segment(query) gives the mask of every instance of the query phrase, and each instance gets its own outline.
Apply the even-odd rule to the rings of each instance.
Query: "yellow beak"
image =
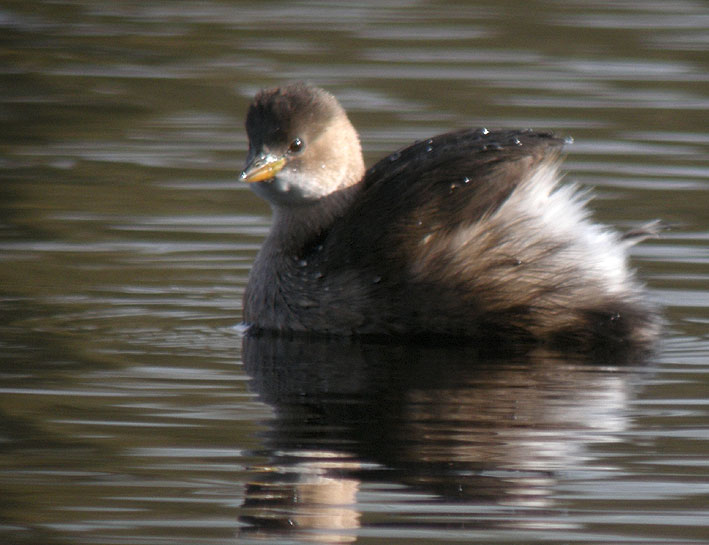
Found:
[[[249,163],[240,174],[240,180],[249,183],[264,181],[272,178],[283,169],[286,163],[285,157],[278,157],[271,155],[267,155],[261,154]]]

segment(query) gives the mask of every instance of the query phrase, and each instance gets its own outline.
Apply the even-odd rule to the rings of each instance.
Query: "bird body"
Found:
[[[258,329],[346,336],[370,335],[542,342],[583,347],[605,342],[646,345],[657,335],[657,318],[627,262],[627,247],[642,237],[625,238],[613,231],[590,221],[586,207],[587,195],[571,185],[560,185],[559,164],[564,141],[550,134],[528,131],[460,130],[419,142],[387,157],[365,171],[358,136],[336,99],[321,89],[300,84],[260,92],[246,117],[251,150],[242,178],[271,203],[274,216],[272,229],[252,267],[244,300],[244,320]]]

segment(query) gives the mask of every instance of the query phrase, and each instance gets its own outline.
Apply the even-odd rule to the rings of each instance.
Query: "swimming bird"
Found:
[[[250,146],[241,179],[272,206],[272,227],[252,266],[244,298],[244,320],[254,330],[346,336],[418,337],[491,343],[536,342],[581,349],[611,343],[633,346],[648,346],[658,333],[658,318],[628,262],[627,247],[653,233],[653,229],[638,229],[625,236],[591,221],[586,206],[588,194],[571,185],[561,185],[559,171],[564,140],[544,131],[472,129],[458,130],[418,142],[392,154],[365,170],[359,136],[335,96],[305,82],[259,91],[249,107],[245,123]]]

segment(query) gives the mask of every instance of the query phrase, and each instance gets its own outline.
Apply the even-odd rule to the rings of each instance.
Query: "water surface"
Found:
[[[704,2],[485,1],[481,2],[199,2],[5,1],[0,6],[0,120],[0,469],[0,537],[4,543],[39,544],[408,543],[704,543],[708,541],[709,373],[709,62],[709,10]],[[241,297],[251,263],[269,225],[269,207],[236,181],[248,146],[242,127],[244,111],[256,89],[296,79],[310,80],[337,94],[360,132],[368,164],[409,142],[461,126],[532,127],[575,137],[566,162],[567,178],[595,190],[594,217],[625,230],[659,217],[673,226],[663,237],[634,248],[632,257],[654,300],[663,306],[668,325],[658,354],[645,363],[576,359],[548,352],[494,359],[471,348],[434,349],[422,346],[303,342],[241,338]]]

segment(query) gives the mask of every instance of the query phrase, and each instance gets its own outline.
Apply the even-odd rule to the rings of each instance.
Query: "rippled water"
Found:
[[[507,1],[459,2],[201,2],[5,1],[0,4],[0,392],[0,542],[25,544],[334,543],[704,543],[709,541],[709,140],[709,10],[704,2]],[[472,350],[241,338],[241,297],[251,262],[269,226],[269,208],[236,181],[247,148],[241,121],[250,97],[258,88],[300,78],[325,86],[340,98],[361,134],[367,163],[414,140],[462,126],[533,127],[575,137],[566,164],[568,178],[595,189],[595,216],[624,229],[658,217],[674,226],[667,234],[634,249],[633,258],[655,299],[664,306],[668,325],[660,352],[647,363],[622,365],[536,353],[520,358],[491,359]]]

